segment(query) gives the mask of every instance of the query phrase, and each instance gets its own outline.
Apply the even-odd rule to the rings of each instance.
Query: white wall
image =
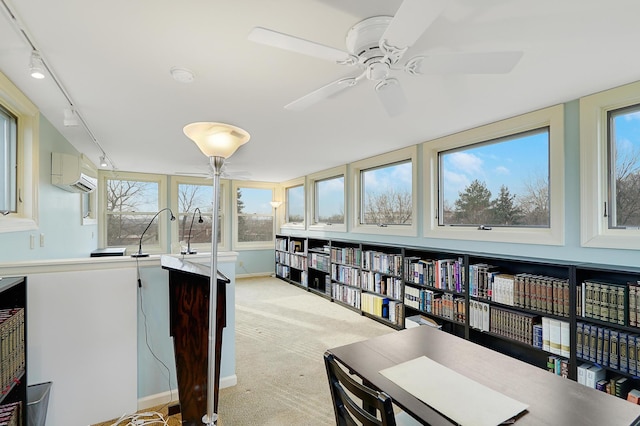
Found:
[[[127,257],[51,260],[0,265],[0,276],[27,276],[27,384],[52,381],[46,421],[47,426],[89,425],[135,412],[155,397],[150,392],[168,391],[165,381],[151,363],[142,361],[147,358],[145,341],[138,303],[137,267],[148,272],[142,275],[143,285],[153,289],[158,299],[168,301],[168,277],[160,268],[160,257],[156,256],[137,260]],[[220,253],[219,268],[231,281],[227,290],[227,327],[224,332],[221,372],[221,387],[234,385],[236,381],[235,368],[235,253]],[[159,347],[164,346],[164,360],[173,371],[172,384],[176,383],[172,343],[168,333],[168,304],[156,308],[156,320],[151,328]],[[206,255],[198,255],[200,262],[207,262]],[[155,277],[152,283],[144,277]],[[154,384],[165,387],[158,390]],[[138,389],[145,389],[141,396]]]

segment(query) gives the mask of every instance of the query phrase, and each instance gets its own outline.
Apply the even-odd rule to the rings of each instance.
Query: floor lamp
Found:
[[[274,225],[273,229],[274,235],[273,233],[274,240],[277,230],[277,223],[278,219],[277,214],[277,209],[282,203],[282,201],[271,201],[270,204],[274,209]]]
[[[213,426],[217,421],[217,414],[215,408],[214,381],[215,377],[215,342],[217,294],[217,260],[218,218],[220,183],[221,170],[225,160],[231,156],[238,148],[249,140],[250,136],[245,130],[228,124],[211,122],[197,122],[186,125],[183,130],[186,136],[196,143],[199,149],[208,157],[213,174],[213,200],[212,223],[211,260],[209,312],[208,361],[207,396],[207,411],[202,420],[203,424]]]

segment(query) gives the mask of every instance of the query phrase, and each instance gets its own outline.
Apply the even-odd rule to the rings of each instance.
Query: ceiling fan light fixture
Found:
[[[45,67],[41,56],[39,52],[34,49],[31,54],[30,63],[29,68],[30,66],[30,74],[32,78],[39,79],[45,79]]]

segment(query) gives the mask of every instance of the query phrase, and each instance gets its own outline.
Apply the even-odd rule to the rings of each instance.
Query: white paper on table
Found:
[[[514,417],[528,408],[528,405],[502,394],[452,370],[426,357],[426,355],[380,371],[381,374],[426,404],[463,426],[496,426]]]

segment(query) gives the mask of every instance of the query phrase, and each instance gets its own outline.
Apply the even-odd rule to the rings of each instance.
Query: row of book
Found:
[[[621,372],[633,375],[640,373],[640,363],[637,362],[640,355],[640,335],[626,332],[615,329],[578,321],[577,323],[576,342],[576,356],[587,361],[593,362],[605,367],[617,370]]]
[[[513,275],[499,272],[496,267],[483,263],[469,266],[469,294],[474,297],[493,301],[503,304],[563,317],[569,317],[569,279],[523,273]]]
[[[549,355],[547,361],[547,370],[555,374],[564,378],[568,378],[569,364],[569,360],[565,358],[554,355]]]
[[[21,402],[17,401],[19,402],[14,402],[0,405],[0,426],[21,426],[27,423],[24,423],[23,418],[24,414],[23,413]]]
[[[577,382],[586,386],[612,395],[632,402],[638,405],[640,394],[638,390],[633,389],[633,380],[629,376],[617,375],[607,378],[607,370],[599,365],[588,362],[580,364],[577,368]]]
[[[405,273],[404,278],[407,282],[456,292],[463,293],[465,288],[464,283],[464,266],[461,258],[455,259],[426,260],[419,257],[405,257]]]
[[[328,272],[330,271],[330,267],[331,265],[330,260],[330,256],[327,254],[314,253],[310,253],[309,260],[309,265],[310,267],[321,271]]]
[[[341,282],[339,283],[347,284],[353,286],[360,287],[360,269],[355,267],[332,263],[331,268],[331,275],[332,279]]]
[[[408,286],[405,287],[404,301],[405,305],[429,314],[435,315],[462,323],[466,322],[466,305],[464,297],[455,296],[450,293],[444,293],[428,289],[424,289]]]
[[[335,282],[331,284],[331,295],[333,299],[353,307],[360,310],[361,304],[361,292],[359,289],[346,285]]]
[[[581,311],[577,313],[585,318],[589,318],[620,325],[626,325],[627,321],[625,317],[628,310],[630,301],[628,288],[626,284],[616,284],[591,280],[587,280],[581,283],[581,304],[580,302]],[[633,302],[635,305],[635,296]]]
[[[403,291],[403,282],[400,278],[384,275],[378,272],[362,271],[361,280],[361,288],[364,290],[370,291],[384,295],[397,300],[401,300]]]
[[[382,273],[399,277],[401,276],[403,256],[398,254],[391,254],[375,251],[364,251],[362,254],[362,268],[371,271],[381,272]]]
[[[307,270],[307,266],[308,262],[306,255],[301,255],[284,252],[276,252],[276,262],[284,264],[296,269],[301,270]]]
[[[361,293],[361,309],[363,312],[383,318],[397,325],[402,325],[403,317],[403,306],[401,302],[392,300],[391,299],[370,293]]]
[[[25,323],[24,308],[0,309],[0,391],[4,391],[10,389],[14,382],[20,378],[25,369]]]
[[[362,252],[360,248],[348,247],[341,248],[337,247],[331,247],[331,260],[332,262],[350,265],[357,266],[361,265],[362,257]]]
[[[569,358],[570,354],[570,323],[559,319],[543,316],[538,323],[533,326],[533,336],[534,334],[533,346],[556,355]]]
[[[290,275],[290,267],[286,265],[280,263],[276,263],[275,267],[275,271],[277,276],[282,278],[289,279]]]

